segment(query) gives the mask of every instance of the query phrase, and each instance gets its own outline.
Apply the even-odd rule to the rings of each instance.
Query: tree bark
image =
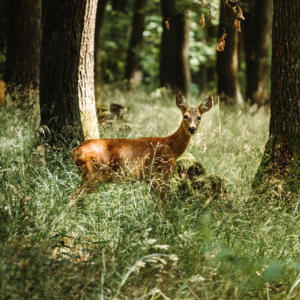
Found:
[[[6,47],[7,31],[7,17],[8,13],[7,12],[8,6],[8,2],[7,0],[4,0],[0,1],[0,77],[1,79],[4,73],[5,63],[5,51]]]
[[[247,82],[246,99],[250,99],[252,105],[256,103],[259,107],[268,101],[267,76],[269,72],[268,60],[270,47],[271,38],[272,8],[273,0],[262,0],[260,1],[254,1],[250,15],[248,20],[246,17],[245,23],[251,23],[247,26],[251,28],[251,36],[246,37],[245,41],[247,52]]]
[[[200,69],[198,73],[193,76],[194,78],[193,82],[197,83],[198,87],[201,92],[205,92],[213,86],[215,87],[216,83],[216,68],[215,64],[211,64],[208,59],[208,61],[207,62],[200,65]],[[215,41],[217,34],[217,27],[212,25],[211,25],[205,29],[206,36],[206,40],[208,45],[209,45],[216,42]]]
[[[278,0],[274,0],[274,7],[272,31],[272,58],[271,81],[271,115],[269,133],[269,137],[263,157],[253,183],[254,188],[265,187],[263,186],[278,183],[282,188],[283,193],[287,192],[291,192],[298,195],[300,187],[299,183],[300,177],[300,152],[299,148],[300,140],[300,91],[299,87],[300,75],[300,45],[299,41],[300,25],[299,19],[300,11],[300,2],[297,0],[284,1]]]
[[[46,126],[50,129],[51,135],[49,143],[53,145],[57,142],[69,142],[75,139],[87,139],[99,137],[96,114],[94,90],[94,42],[95,20],[97,0],[74,0],[54,1],[48,0],[45,6],[45,20],[42,43],[41,68],[40,102],[41,112],[41,124]]]
[[[82,126],[85,140],[95,138],[99,138],[99,134],[97,117],[95,100],[94,85],[94,46],[95,28],[97,4],[98,0],[90,0],[86,2],[86,10],[84,16],[84,23],[81,44],[79,58],[80,56],[79,67],[79,100]]]
[[[175,0],[161,0],[161,4],[163,20],[163,30],[161,46],[160,65],[160,80],[161,86],[165,86],[169,88],[174,92],[181,90],[186,96],[189,91],[190,80],[189,57],[189,45],[188,40],[189,26],[189,22],[183,13],[176,13]],[[170,27],[168,29],[165,23],[168,20]]]
[[[113,10],[122,11],[124,12],[125,10],[125,8],[127,4],[128,0],[112,0],[112,6]]]
[[[220,22],[218,32],[218,36],[219,38],[223,35],[225,26],[227,35],[225,49],[223,52],[217,52],[217,64],[218,86],[218,95],[220,95],[222,101],[227,102],[231,99],[238,104],[242,104],[243,100],[241,94],[238,79],[238,33],[234,25],[233,20],[226,20],[226,19],[231,19],[235,17],[232,10],[224,4],[223,0],[221,0],[220,5],[221,12],[220,15]]]
[[[135,5],[135,11],[132,24],[132,29],[130,41],[127,56],[127,61],[126,66],[125,77],[129,82],[131,87],[135,83],[131,82],[135,71],[138,66],[139,60],[139,51],[141,47],[143,39],[143,34],[145,27],[145,20],[146,8],[147,0],[136,0]]]
[[[29,2],[25,0],[10,0],[8,6],[8,28],[7,41],[6,62],[4,79],[8,84],[8,86],[17,86],[19,92],[25,91],[31,88],[37,88],[39,84],[41,36],[41,0],[33,0]]]

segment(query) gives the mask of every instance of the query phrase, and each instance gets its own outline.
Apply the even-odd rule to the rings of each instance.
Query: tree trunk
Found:
[[[94,59],[94,63],[95,81],[97,82],[99,77],[100,71],[100,61],[98,57],[99,47],[100,38],[102,25],[103,23],[105,9],[107,2],[107,0],[99,0],[98,3],[96,16],[95,35],[95,40]]]
[[[160,78],[161,86],[165,86],[169,88],[174,92],[181,90],[185,95],[189,92],[190,77],[189,60],[189,46],[188,42],[189,22],[183,13],[176,14],[175,1],[173,0],[161,0],[161,4],[163,20],[163,30],[161,46],[160,69]],[[169,30],[165,23],[168,19],[169,25]]]
[[[79,100],[82,126],[85,140],[96,138],[99,138],[99,134],[97,117],[95,100],[94,85],[94,46],[95,28],[97,4],[98,0],[90,0],[86,2],[86,10],[84,16],[84,23],[79,58],[80,56],[79,67]]]
[[[207,67],[207,78],[208,84],[211,83],[215,86],[216,80],[216,68],[215,64],[211,65],[212,66]],[[211,25],[211,26],[207,28],[206,32],[207,36],[207,41],[210,42],[214,41],[216,40],[217,30],[217,26]]]
[[[215,64],[212,64],[210,58],[207,58],[207,62],[200,65],[200,69],[198,73],[196,74],[195,75],[193,82],[197,83],[198,86],[201,93],[205,92],[210,89],[211,89],[211,85],[215,87],[216,81],[215,75],[216,73],[216,68]],[[215,43],[216,38],[217,34],[217,27],[212,25],[211,25],[205,29],[206,39],[207,45],[211,45],[211,44]]]
[[[225,49],[223,52],[217,52],[217,64],[218,86],[218,95],[220,95],[222,101],[227,102],[231,99],[238,104],[242,104],[243,100],[241,94],[238,79],[238,33],[234,25],[232,18],[235,17],[232,10],[225,5],[222,0],[220,7],[221,11],[220,16],[220,22],[218,32],[218,38],[220,38],[223,34],[225,26],[227,35]],[[225,20],[226,18],[232,20]]]
[[[147,0],[136,0],[135,5],[135,11],[132,24],[132,29],[130,41],[128,50],[125,77],[130,83],[130,86],[134,85],[134,82],[131,82],[135,71],[138,66],[139,60],[139,51],[141,47],[143,39],[143,32],[145,28],[145,17]]]
[[[41,36],[41,0],[33,0],[29,2],[25,0],[10,0],[8,6],[8,29],[7,40],[6,63],[4,80],[8,83],[8,87],[17,86],[19,92],[24,92],[30,88],[37,88],[39,84]]]
[[[274,0],[274,7],[272,35],[272,59],[271,82],[271,115],[269,133],[269,139],[266,145],[265,152],[253,183],[254,188],[262,187],[266,184],[273,185],[277,182],[283,188],[283,192],[291,192],[298,195],[300,187],[299,183],[300,177],[300,152],[299,148],[300,140],[300,90],[298,84],[300,80],[300,45],[299,40],[300,24],[299,20],[300,10],[300,2],[297,0],[284,1],[280,0]]]
[[[112,0],[112,6],[113,10],[121,11],[125,11],[125,8],[127,4],[128,0]]]
[[[1,1],[0,2],[0,78],[2,78],[4,72],[5,64],[5,54],[7,34],[7,14],[8,2],[7,0],[3,0]]]
[[[40,102],[41,110],[41,124],[48,126],[51,132],[50,144],[66,141],[66,144],[74,139],[87,139],[99,137],[96,114],[94,90],[94,40],[95,20],[97,0],[74,0],[54,1],[48,0],[45,9],[46,12],[42,43],[41,68]]]
[[[245,20],[246,23],[250,23],[249,26],[251,29],[251,35],[245,41],[247,49],[247,83],[246,98],[249,99],[251,104],[258,104],[259,107],[264,104],[268,100],[267,77],[269,72],[268,61],[270,47],[271,35],[272,13],[271,8],[274,0],[262,0],[253,2],[252,12],[250,12],[250,20]]]

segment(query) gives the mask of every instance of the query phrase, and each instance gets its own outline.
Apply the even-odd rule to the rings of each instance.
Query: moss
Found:
[[[190,166],[187,172],[188,177],[192,179],[198,176],[205,176],[206,172],[205,168],[203,167],[201,163],[197,162],[196,162]]]
[[[223,188],[223,183],[221,179],[218,175],[209,175],[207,179],[211,181],[211,189],[214,193],[216,195],[220,195],[223,191],[222,192]]]
[[[183,179],[178,186],[177,193],[178,196],[182,199],[188,198],[194,195],[193,191],[192,182],[188,179]]]
[[[189,168],[195,161],[195,159],[191,153],[185,152],[184,154],[177,159],[177,165],[175,171],[175,172],[180,173],[181,171],[185,171],[189,169]]]

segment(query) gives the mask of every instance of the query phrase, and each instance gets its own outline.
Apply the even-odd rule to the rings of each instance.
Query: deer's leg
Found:
[[[91,174],[88,176],[84,176],[82,185],[80,186],[72,196],[70,200],[68,205],[70,209],[73,205],[74,205],[76,201],[80,201],[83,197],[85,195],[93,192],[101,183],[101,174],[95,173],[96,174]]]
[[[162,200],[165,201],[168,199],[170,188],[170,180],[173,174],[174,170],[176,166],[176,160],[174,159],[170,161],[169,160],[169,165],[163,171],[163,183],[161,189],[161,193],[160,195]]]
[[[151,187],[151,194],[156,196],[158,207],[161,209],[163,209],[167,207],[169,203],[168,199],[170,186],[169,185],[169,179],[171,178],[164,178],[162,179],[153,181]]]
[[[161,174],[162,176],[160,179],[154,180],[151,187],[151,191],[160,196],[160,197],[162,201],[166,201],[168,198],[170,187],[169,183],[171,178],[176,164],[175,165],[171,164],[173,165],[169,166],[162,170]]]

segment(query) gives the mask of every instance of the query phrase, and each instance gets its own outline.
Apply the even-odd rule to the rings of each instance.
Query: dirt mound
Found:
[[[171,180],[171,186],[173,191],[176,196],[182,200],[185,200],[191,197],[199,199],[205,201],[209,198],[214,199],[218,199],[223,198],[226,193],[226,189],[224,187],[222,179],[219,175],[206,175],[206,171],[200,162],[195,161],[187,167],[187,163],[179,163],[176,168],[173,176]]]

